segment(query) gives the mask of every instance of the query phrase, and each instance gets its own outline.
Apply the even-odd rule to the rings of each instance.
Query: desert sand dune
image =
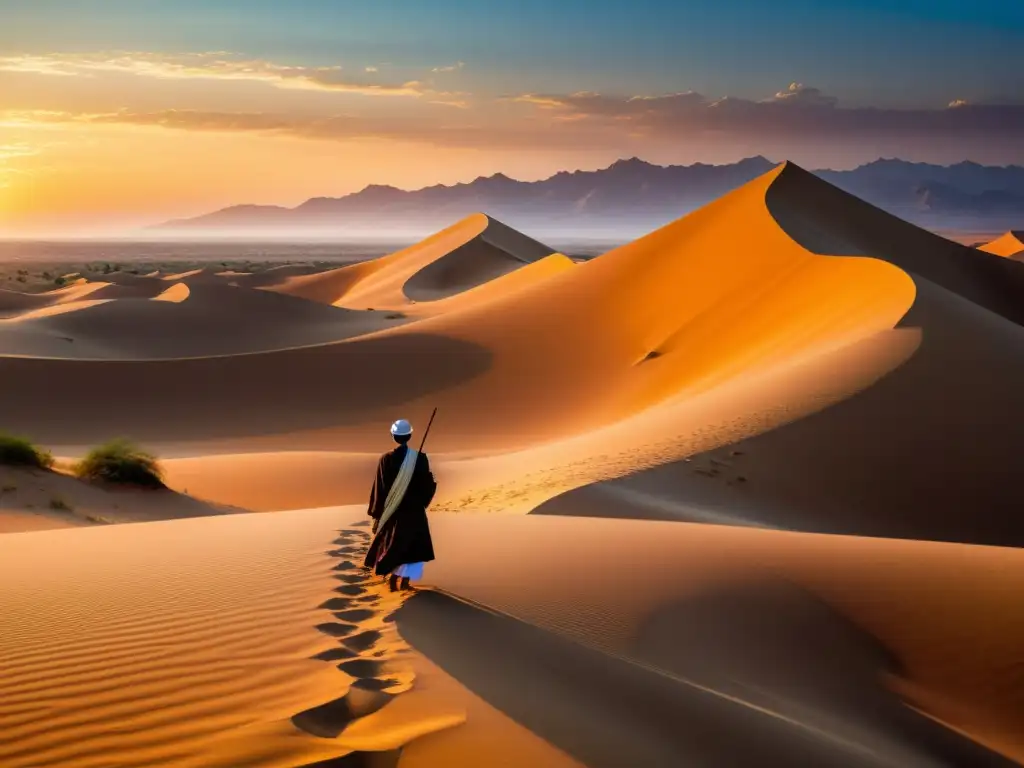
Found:
[[[189,287],[184,283],[176,283],[152,298],[155,301],[162,301],[175,303],[179,303],[189,298],[191,294]]]
[[[103,275],[103,280],[89,283],[100,286],[95,293],[94,298],[112,299],[127,298],[154,298],[168,288],[168,281],[159,276],[158,271],[147,275],[139,275],[128,272],[115,271],[109,274]]]
[[[1019,261],[1024,259],[1024,231],[1011,230],[992,241],[978,246],[978,250]]]
[[[243,273],[236,273],[229,275],[233,280],[237,280],[239,284],[254,288],[279,284],[288,278],[304,275],[321,271],[311,264],[287,264],[267,268],[259,272]],[[218,275],[225,276],[223,271]]]
[[[308,274],[287,275],[281,279],[262,286],[268,291],[289,295],[324,304],[337,304],[354,285],[381,268],[379,259],[345,266],[323,272]]]
[[[1,607],[8,629],[0,637],[6,673],[0,678],[0,758],[5,766],[104,765],[294,766],[372,751],[392,765],[674,766],[687,759],[709,765],[747,764],[768,755],[790,765],[1008,765],[1021,756],[1019,687],[1012,682],[1024,626],[1007,613],[1024,581],[1024,562],[1016,550],[794,534],[708,526],[522,517],[482,519],[448,516],[434,522],[443,557],[428,567],[429,582],[482,605],[427,592],[407,599],[389,594],[355,565],[367,541],[360,509],[329,509],[24,534],[0,538]],[[615,566],[594,570],[594,557]],[[984,642],[985,655],[964,651]]]
[[[19,394],[0,401],[0,424],[12,432],[27,434],[50,446],[93,444],[123,434],[159,450],[164,443],[188,443],[198,448],[221,441],[223,450],[243,451],[276,443],[292,449],[338,447],[338,434],[365,443],[368,435],[379,436],[381,423],[391,423],[396,404],[445,391],[480,374],[490,363],[489,351],[455,340],[427,334],[377,335],[351,341],[293,348],[273,352],[157,360],[47,359],[22,356],[0,357],[6,391]],[[395,360],[430,374],[410,378],[395,376]],[[95,405],[109,400],[112,380],[117,382],[118,409],[98,409]],[[180,305],[166,305],[170,311],[188,305],[187,301]]]
[[[212,270],[203,268],[198,268],[179,273],[174,273],[160,276],[160,280],[171,282],[183,281],[187,280],[191,282],[215,282],[217,276]]]
[[[86,482],[61,472],[0,466],[0,531],[4,532],[101,524],[139,522],[238,513],[248,510],[214,504],[166,489],[154,490],[111,486]]]
[[[45,294],[32,294],[4,289],[0,289],[0,317],[7,317],[44,306],[53,301]]]
[[[944,239],[897,218],[815,177],[789,162],[767,196],[768,208],[786,232],[807,249],[816,253],[865,255],[886,260],[911,274],[922,277],[1019,324],[1024,324],[1024,303],[1019,299],[1024,293],[1024,265]]]
[[[451,296],[487,282],[552,254],[554,250],[483,214],[475,214],[417,244],[384,257],[319,274],[291,278],[268,289],[324,303],[331,303],[356,309],[379,308],[399,309],[413,301],[429,301]]]
[[[97,298],[94,294],[110,287],[110,284],[101,282],[93,283],[83,281],[70,286],[41,293],[25,293],[0,289],[0,319],[6,319],[19,316],[23,313],[38,310],[58,304],[80,301],[90,297]]]
[[[345,454],[326,451],[289,451],[279,452],[210,455],[165,460],[166,480],[171,487],[185,489],[199,497],[218,500],[229,498],[236,504],[249,510],[264,511],[326,507],[341,504],[365,503],[369,493],[369,478],[373,477],[379,458],[379,453]]]
[[[529,288],[574,266],[574,262],[563,254],[555,253],[490,280],[445,298],[411,304],[402,308],[403,313],[411,317],[430,317],[464,310],[474,306],[480,306],[497,299],[505,299]]]
[[[164,291],[150,299],[120,299],[103,302],[80,302],[78,310],[45,315],[24,315],[0,329],[0,353],[75,358],[149,359],[239,354],[329,342],[360,335],[396,324],[381,313],[359,313],[263,292],[201,282],[189,286],[184,283],[164,284]],[[37,330],[41,343],[54,337],[70,340],[54,351],[52,343],[34,352],[25,348],[25,337]],[[5,345],[6,330],[17,331],[18,346]]]
[[[0,540],[0,604],[4,625],[0,645],[4,666],[0,681],[0,763],[6,767],[147,765],[292,768],[350,755],[350,764],[418,766],[467,764],[467,755],[493,754],[486,765],[579,768],[578,764],[459,685],[421,655],[412,653],[387,618],[401,603],[351,562],[366,545],[366,528],[356,527],[337,534],[345,515],[335,510],[293,515],[239,515],[242,526],[224,526],[226,517],[3,536]],[[390,763],[357,762],[374,758]]]
[[[692,754],[714,765],[738,764],[735,750],[759,744],[751,754],[788,756],[779,765],[1009,765],[1024,758],[1020,724],[1021,689],[1016,675],[1024,626],[1015,595],[1024,581],[1024,554],[1015,549],[804,534],[687,524],[500,516],[489,519],[445,516],[432,522],[436,538],[445,542],[444,554],[428,567],[428,582],[595,649],[630,659],[687,681],[688,695],[673,700],[694,718],[673,718],[649,743],[676,746],[678,755]],[[550,730],[573,710],[531,715],[523,709],[530,684],[496,680],[496,666],[514,666],[545,690],[563,695],[608,668],[577,654],[558,653],[542,681],[532,659],[545,655],[526,630],[476,616],[435,599],[416,609],[417,597],[397,615],[402,636],[471,689],[475,689],[573,755],[572,733],[563,719],[561,738]],[[597,679],[586,716],[596,718],[608,687]],[[928,719],[900,705],[898,698],[907,700]],[[986,745],[988,750],[957,736],[957,732]],[[463,636],[456,652],[452,645],[455,632]],[[586,708],[577,689],[574,704]],[[764,717],[747,718],[751,708]]]
[[[555,250],[488,217],[487,225],[480,235],[424,267],[407,280],[403,287],[404,294],[414,301],[425,301],[448,297],[482,284],[553,254]]]
[[[900,326],[921,329],[921,346],[907,362],[871,387],[818,413],[684,462],[663,465],[625,479],[572,491],[537,510],[548,514],[614,514],[614,509],[624,510],[622,494],[645,501],[648,517],[686,519],[699,510],[729,511],[739,520],[777,527],[834,533],[930,539],[1024,546],[1024,524],[1015,511],[1024,501],[1024,491],[1017,480],[1024,430],[1017,393],[1024,385],[1024,329],[915,274],[917,298]],[[808,194],[822,183],[787,170],[769,190],[768,203],[784,211],[798,211],[803,199],[828,200],[827,192]],[[938,250],[918,255],[932,258],[941,276],[946,276],[943,260],[955,253]],[[819,218],[815,238],[839,238]],[[974,290],[987,286],[988,272],[972,273]],[[782,213],[780,224],[802,228],[788,213]]]

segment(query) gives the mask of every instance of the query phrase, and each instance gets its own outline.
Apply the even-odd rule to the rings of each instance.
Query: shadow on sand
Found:
[[[611,656],[533,626],[438,592],[420,592],[395,613],[400,633],[408,643],[497,709],[591,768],[646,768],[691,765],[724,766],[972,766],[1012,766],[1011,762],[909,709],[881,685],[882,674],[899,666],[877,643],[809,594],[785,583],[760,581],[731,587],[662,609],[641,626],[630,651],[633,661]]]

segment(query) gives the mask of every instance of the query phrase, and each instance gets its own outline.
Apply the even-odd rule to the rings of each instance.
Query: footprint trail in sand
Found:
[[[372,718],[413,687],[416,676],[409,658],[412,650],[399,635],[393,616],[409,593],[390,593],[381,581],[355,561],[361,558],[371,538],[366,531],[352,527],[341,531],[328,555],[338,561],[333,567],[333,578],[342,583],[334,591],[338,594],[323,603],[319,609],[331,613],[331,619],[316,626],[321,633],[338,640],[338,646],[316,654],[312,659],[333,664],[350,680],[348,690],[342,696],[294,715],[291,720],[296,727],[312,736],[344,742],[359,725],[373,727]],[[420,735],[458,724],[427,716],[417,719],[401,718],[391,734],[378,732],[379,746],[390,746],[382,742],[401,742],[404,734]],[[340,765],[385,768],[397,765],[403,749],[401,745],[395,748],[353,750]],[[314,765],[335,765],[329,762]]]

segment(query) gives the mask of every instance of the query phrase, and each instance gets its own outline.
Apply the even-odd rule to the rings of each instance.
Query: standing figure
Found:
[[[389,575],[389,587],[393,591],[399,588],[397,580],[401,579],[401,590],[410,589],[410,579],[421,579],[424,563],[435,559],[426,511],[436,491],[437,486],[429,467],[427,456],[408,446],[413,430],[408,420],[400,419],[391,425],[391,434],[398,447],[380,457],[368,507],[368,515],[374,519],[373,530],[374,536],[364,562],[365,567],[371,569],[378,575]]]

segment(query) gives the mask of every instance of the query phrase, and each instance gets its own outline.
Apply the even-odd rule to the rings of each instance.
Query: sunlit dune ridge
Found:
[[[1018,231],[1008,231],[997,239],[979,246],[979,250],[985,251],[996,255],[1021,260],[1024,256],[1024,232]]]

